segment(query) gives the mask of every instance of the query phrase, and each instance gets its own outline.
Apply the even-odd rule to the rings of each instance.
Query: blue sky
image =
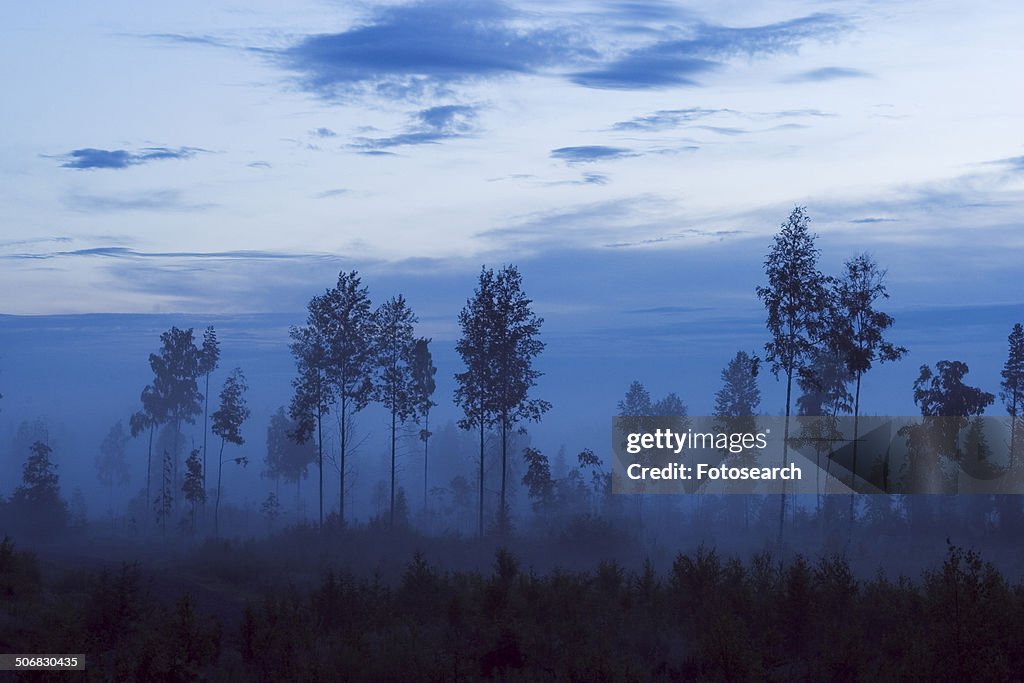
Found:
[[[721,332],[721,367],[733,348],[761,348],[762,338],[734,334],[722,319],[758,325],[763,317],[753,293],[771,236],[795,204],[807,204],[828,271],[837,272],[844,259],[867,249],[888,269],[892,312],[944,323],[956,310],[979,309],[998,347],[1024,298],[1021,280],[1024,151],[1019,127],[1024,100],[1017,82],[1023,12],[1006,3],[894,2],[671,3],[622,1],[558,3],[427,2],[413,3],[182,3],[161,7],[119,2],[4,5],[0,12],[5,95],[0,114],[0,201],[4,207],[0,245],[0,314],[88,313],[295,314],[343,268],[359,268],[377,300],[403,290],[420,313],[423,333],[450,344],[458,334],[455,319],[481,266],[517,262],[550,334],[568,349],[659,346],[663,354],[686,341],[682,330],[699,324]]]

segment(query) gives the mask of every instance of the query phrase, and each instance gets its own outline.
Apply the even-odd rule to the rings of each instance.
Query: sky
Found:
[[[402,291],[420,316],[419,332],[450,348],[458,336],[457,316],[482,267],[515,263],[545,325],[547,388],[565,404],[600,395],[602,421],[633,377],[645,380],[656,393],[679,390],[696,414],[710,412],[717,374],[737,349],[762,349],[764,313],[754,294],[772,236],[796,204],[808,207],[825,271],[839,273],[844,260],[867,250],[887,270],[894,339],[913,351],[899,369],[882,370],[867,403],[877,411],[910,412],[909,387],[920,364],[954,356],[966,359],[994,392],[1010,326],[1024,317],[1024,141],[1021,136],[1024,9],[1007,2],[521,2],[184,2],[159,5],[117,2],[5,3],[0,10],[3,103],[0,116],[0,315],[148,314],[166,320],[240,320],[238,339],[263,339],[286,359],[286,325],[302,322],[308,298],[333,284],[339,270],[359,269],[375,303]],[[24,321],[8,327],[0,358],[0,390],[10,398],[42,352],[19,344]],[[86,318],[50,318],[41,327],[87,334]],[[28,413],[58,390],[36,388]],[[778,386],[771,386],[765,410],[778,412]]]

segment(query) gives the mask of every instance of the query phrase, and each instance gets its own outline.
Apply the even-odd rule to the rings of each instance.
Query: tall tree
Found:
[[[199,392],[197,383],[199,372],[200,350],[194,345],[192,328],[184,330],[173,327],[161,335],[161,348],[159,354],[150,354],[149,361],[154,374],[153,390],[163,408],[163,418],[174,425],[174,441],[171,453],[173,481],[178,481],[178,436],[183,421],[192,424],[200,411],[203,397]],[[172,506],[176,497],[172,492]]]
[[[389,524],[393,527],[395,522],[397,447],[397,431],[399,423],[404,423],[415,414],[416,408],[412,372],[412,354],[415,341],[413,327],[418,320],[401,294],[383,303],[374,313],[373,360],[375,373],[374,396],[390,413],[390,503]]]
[[[796,206],[786,222],[782,224],[764,263],[768,286],[760,286],[755,290],[767,309],[767,326],[772,340],[765,344],[766,358],[775,376],[785,375],[786,387],[785,423],[783,446],[783,466],[788,462],[789,431],[792,400],[793,380],[807,368],[820,335],[823,315],[827,309],[827,280],[818,269],[817,262],[819,251],[815,245],[816,236],[809,232],[809,218],[804,207]],[[786,503],[786,484],[784,481],[780,505],[779,540],[781,544],[785,519]]]
[[[462,334],[455,346],[467,370],[455,375],[457,385],[454,396],[455,403],[462,408],[464,416],[458,422],[459,427],[466,430],[479,429],[479,509],[478,532],[481,538],[484,534],[484,480],[485,430],[496,422],[496,401],[493,395],[493,372],[494,341],[492,331],[495,306],[496,285],[494,270],[483,267],[474,293],[460,312],[459,321]]]
[[[323,477],[324,469],[323,432],[323,421],[335,399],[333,385],[328,378],[329,358],[326,337],[326,323],[324,307],[318,303],[319,297],[313,297],[308,306],[307,324],[302,327],[291,327],[290,332],[291,341],[290,348],[297,366],[297,376],[292,383],[294,391],[289,410],[294,426],[290,434],[297,444],[307,444],[316,434],[319,486],[319,527],[323,525],[324,500]]]
[[[217,493],[215,509],[215,534],[219,536],[219,509],[222,490],[222,471],[225,460],[223,456],[226,443],[241,445],[245,442],[241,432],[241,427],[251,414],[246,404],[245,393],[248,387],[243,373],[240,368],[235,368],[226,379],[220,394],[220,405],[213,415],[212,431],[222,439],[218,460],[218,472]],[[228,459],[245,467],[248,461],[244,455]]]
[[[202,346],[199,353],[198,374],[204,376],[205,380],[203,416],[204,414],[203,429],[202,468],[202,484],[205,490],[206,485],[207,459],[208,417],[210,375],[219,366],[220,348],[216,332],[213,326],[209,326],[204,330]],[[205,503],[205,495],[201,502]]]
[[[534,361],[546,345],[538,338],[543,321],[531,309],[532,302],[522,290],[522,276],[513,264],[500,269],[495,278],[495,293],[493,315],[490,319],[492,327],[492,355],[493,371],[490,376],[494,382],[495,411],[501,431],[501,478],[499,520],[502,530],[507,522],[508,512],[506,500],[508,460],[508,432],[523,421],[538,422],[551,406],[548,401],[529,397],[529,393],[542,373],[533,368]]]
[[[115,487],[121,487],[127,485],[129,478],[129,470],[125,456],[125,448],[128,437],[124,430],[122,422],[118,421],[108,432],[101,444],[95,462],[97,473],[97,477],[101,484],[108,488],[111,510],[113,510],[113,494]]]
[[[372,311],[367,288],[363,286],[356,270],[346,273],[342,270],[339,274],[337,285],[315,300],[323,309],[320,315],[325,322],[324,333],[327,355],[327,376],[334,388],[333,393],[338,405],[339,435],[339,474],[340,478],[339,519],[345,523],[346,460],[349,455],[353,416],[367,405],[372,396],[371,368],[372,362]]]
[[[142,410],[136,412],[129,419],[130,433],[133,439],[147,430],[149,434],[148,441],[146,477],[146,505],[148,506],[151,500],[152,466],[152,456],[154,436],[156,428],[167,420],[167,407],[163,399],[157,392],[152,385],[146,385],[141,394]]]
[[[431,433],[429,427],[430,410],[437,404],[431,399],[436,387],[435,377],[437,369],[433,364],[432,356],[429,347],[431,339],[421,337],[415,341],[412,352],[411,370],[412,374],[413,401],[416,415],[422,422],[422,428],[418,434],[424,445],[424,478],[423,482],[424,490],[423,497],[424,512],[427,508],[428,498],[428,450]]]
[[[296,433],[298,425],[290,419],[282,406],[272,417],[268,425],[264,476],[276,480],[282,479],[296,485],[296,513],[298,514],[301,491],[301,480],[306,477],[309,465],[316,461],[317,453],[308,443],[297,443],[292,435]]]
[[[194,533],[196,522],[196,508],[205,502],[206,494],[204,481],[205,475],[203,463],[199,457],[199,449],[193,449],[186,461],[186,471],[182,488],[185,498],[190,504],[190,523],[191,529]]]
[[[892,326],[894,319],[889,315],[876,309],[876,302],[889,297],[884,282],[886,271],[880,268],[868,254],[861,254],[845,263],[846,273],[835,285],[835,300],[838,310],[839,327],[833,333],[842,343],[844,359],[855,386],[853,403],[854,421],[853,448],[851,475],[851,489],[855,489],[858,447],[860,390],[863,376],[876,363],[895,361],[907,353],[907,349],[893,344],[884,338],[885,331]],[[852,523],[853,515],[854,497],[851,493],[850,504],[850,518]]]
[[[1013,468],[1015,461],[1015,452],[1021,440],[1018,422],[1018,418],[1024,406],[1024,326],[1020,323],[1016,323],[1012,329],[1008,339],[1009,347],[1008,356],[1001,374],[1002,378],[1000,396],[1011,418],[1011,428],[1009,466]]]

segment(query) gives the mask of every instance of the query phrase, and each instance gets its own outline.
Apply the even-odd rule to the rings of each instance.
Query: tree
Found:
[[[761,360],[754,354],[738,351],[722,371],[721,376],[723,384],[716,394],[714,412],[716,427],[720,432],[749,434],[757,431],[756,416],[761,400],[757,379]],[[733,461],[741,460],[743,465],[754,464],[750,452],[735,454],[728,452],[725,457]],[[745,525],[749,523],[749,500],[744,495],[742,510]]]
[[[787,221],[782,224],[764,263],[768,284],[756,290],[768,313],[767,326],[772,338],[765,346],[766,357],[776,378],[783,374],[786,379],[786,398],[783,449],[783,466],[787,464],[793,380],[808,366],[820,334],[823,312],[827,309],[826,279],[817,268],[818,250],[815,245],[816,236],[809,232],[809,218],[804,207],[796,206]],[[786,507],[786,484],[784,480],[780,506],[779,539],[781,543]]]
[[[17,512],[17,518],[41,532],[55,532],[65,527],[70,519],[66,503],[60,498],[59,477],[56,472],[57,466],[50,459],[52,451],[49,445],[41,441],[35,441],[30,448],[30,454],[23,466],[22,484],[17,487],[11,497],[11,505]]]
[[[309,302],[307,326],[290,328],[290,349],[295,359],[298,375],[292,382],[294,392],[289,411],[294,427],[288,434],[299,445],[308,443],[315,431],[318,456],[319,488],[319,527],[323,527],[323,420],[335,398],[332,385],[328,377],[328,351],[325,336],[326,323],[323,308],[318,302],[319,297],[315,297]]]
[[[193,449],[186,461],[186,472],[182,488],[185,498],[191,505],[190,515],[191,521],[191,529],[195,531],[196,508],[204,503],[206,498],[205,479],[205,472],[203,463],[199,457],[199,449]]]
[[[841,341],[846,366],[855,383],[855,389],[853,402],[854,424],[851,476],[851,489],[855,488],[857,462],[860,392],[863,375],[877,363],[896,361],[907,353],[907,349],[894,345],[884,339],[884,333],[895,322],[891,316],[875,309],[876,301],[889,297],[884,282],[886,271],[880,269],[869,255],[862,254],[846,262],[846,275],[835,284],[835,301],[839,312],[837,329],[832,333]],[[852,522],[854,498],[851,493],[850,505]]]
[[[200,364],[200,352],[193,343],[193,328],[183,330],[173,327],[161,335],[161,348],[159,354],[150,354],[149,361],[154,374],[154,381],[152,385],[153,398],[159,406],[155,413],[161,418],[158,422],[168,421],[173,423],[175,437],[171,452],[173,481],[178,481],[178,449],[177,436],[183,421],[192,424],[200,411],[203,395],[199,393],[197,383]],[[144,389],[143,404],[146,413],[146,398]],[[172,507],[174,498],[172,493]]]
[[[97,472],[97,477],[101,484],[108,487],[111,498],[115,487],[121,487],[127,485],[129,478],[129,471],[125,456],[125,448],[128,437],[124,430],[122,422],[118,421],[110,430],[102,442],[95,461]]]
[[[757,379],[761,360],[757,356],[739,350],[720,375],[724,386],[715,394],[714,415],[718,417],[748,417],[756,415],[761,399]]]
[[[333,386],[333,393],[338,405],[339,431],[339,462],[340,482],[339,519],[344,524],[345,514],[345,500],[346,458],[349,453],[352,417],[367,405],[372,395],[371,370],[372,315],[367,287],[363,287],[356,271],[347,272],[341,271],[335,288],[326,291],[323,296],[314,299],[322,309],[316,315],[324,322],[323,335],[326,352],[326,374]]]
[[[399,422],[404,423],[414,415],[417,407],[414,401],[415,392],[412,373],[412,356],[414,341],[413,326],[418,320],[401,294],[388,300],[378,308],[373,317],[374,333],[373,354],[375,374],[374,396],[390,413],[390,466],[391,472],[389,525],[395,526],[395,505],[397,450],[397,431]]]
[[[914,383],[914,401],[925,418],[925,433],[917,432],[918,437],[928,434],[940,453],[959,462],[961,454],[957,444],[960,431],[968,426],[970,416],[982,415],[987,407],[994,402],[995,396],[978,388],[967,385],[962,380],[970,370],[964,362],[943,360],[937,363],[934,373],[928,365],[922,365],[918,379]]]
[[[528,495],[533,500],[532,507],[537,514],[549,511],[554,501],[554,482],[552,478],[548,458],[538,450],[528,446],[524,451],[523,456],[527,466],[527,471],[521,482],[528,487]]]
[[[202,484],[205,490],[206,485],[208,424],[209,388],[210,374],[219,366],[220,350],[219,343],[214,326],[209,326],[204,330],[202,346],[199,352],[198,374],[205,376],[204,402],[203,413],[204,417],[203,428],[202,466],[203,480]]]
[[[1018,423],[1018,417],[1024,407],[1024,326],[1020,323],[1016,323],[1013,328],[1008,338],[1009,346],[1008,356],[1001,374],[1002,378],[1000,396],[1011,418],[1011,428],[1009,462],[1010,468],[1014,466],[1016,449],[1021,441]]]
[[[413,403],[417,417],[422,420],[423,427],[418,434],[424,445],[424,511],[426,511],[428,498],[428,453],[429,439],[432,434],[429,429],[429,418],[431,408],[437,405],[431,398],[436,388],[435,376],[437,370],[433,363],[431,353],[429,349],[430,339],[421,337],[415,341],[412,352],[411,370],[412,376]]]
[[[129,419],[130,433],[133,439],[145,431],[149,432],[147,455],[146,482],[146,507],[150,504],[151,498],[152,466],[152,457],[154,433],[157,426],[163,423],[167,418],[166,405],[152,385],[146,385],[141,394],[142,410],[136,412]]]
[[[218,471],[217,494],[215,509],[215,534],[219,536],[219,510],[222,488],[222,469],[225,461],[223,455],[226,442],[238,445],[245,444],[240,430],[243,423],[248,419],[250,412],[246,404],[245,393],[248,387],[242,370],[236,367],[226,379],[220,394],[220,407],[213,414],[212,432],[222,439],[218,460]],[[229,459],[242,466],[247,465],[248,461],[245,455]]]
[[[296,484],[297,504],[300,497],[301,480],[306,477],[309,465],[316,461],[317,452],[311,448],[309,443],[297,443],[292,436],[296,432],[297,424],[290,419],[282,406],[271,418],[267,430],[267,449],[264,476],[277,480],[281,478]]]
[[[637,381],[633,381],[628,389],[624,399],[619,401],[617,405],[620,416],[646,417],[654,415],[650,394],[641,382]]]
[[[455,375],[457,385],[454,396],[455,403],[463,409],[464,417],[458,421],[459,427],[466,430],[479,429],[479,536],[484,535],[484,479],[485,429],[495,423],[495,401],[492,394],[493,386],[492,339],[491,320],[494,316],[495,276],[493,269],[482,268],[473,297],[469,299],[459,315],[459,322],[462,334],[455,346],[467,370]]]
[[[506,494],[508,433],[517,424],[524,421],[538,422],[552,406],[548,401],[529,397],[529,393],[542,373],[533,368],[533,361],[543,350],[545,345],[538,338],[543,319],[535,315],[530,306],[532,302],[522,290],[522,278],[517,268],[511,264],[498,272],[495,281],[495,293],[492,323],[492,361],[494,368],[491,377],[494,382],[495,411],[501,431],[501,486],[499,515],[501,520],[507,520]]]

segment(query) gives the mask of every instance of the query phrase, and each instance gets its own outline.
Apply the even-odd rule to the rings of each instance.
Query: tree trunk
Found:
[[[853,524],[855,508],[855,488],[857,463],[858,445],[859,413],[859,397],[862,373],[858,371],[856,382],[854,410],[853,454],[852,458],[851,479],[851,487],[849,517],[849,521],[851,536]]]
[[[429,411],[427,411],[424,416],[424,431],[425,435],[424,442],[424,501],[423,506],[424,514],[426,514],[428,507],[428,456],[429,434]]]
[[[323,502],[324,498],[323,477],[323,450],[322,427],[322,417],[323,419],[322,407],[318,405],[317,425],[318,433],[319,467],[319,523],[318,528],[322,529],[323,523]]]
[[[343,395],[340,403],[339,426],[340,430],[339,434],[340,478],[339,509],[339,521],[341,526],[344,526],[345,514],[345,468],[347,437],[347,427],[346,423],[347,419],[347,398]]]
[[[225,443],[225,439],[222,439],[222,444],[220,449],[218,473],[218,482],[215,509],[215,537],[219,537],[219,508],[221,496],[222,469],[223,463],[223,452]]]
[[[202,483],[204,494],[207,489],[207,447],[208,425],[209,382],[210,373],[206,373],[204,401],[203,445],[203,476]],[[205,519],[205,501],[206,499],[205,494],[203,498],[204,517]]]
[[[500,526],[499,530],[501,534],[505,534],[505,527],[507,523],[506,494],[507,464],[507,418],[504,414],[502,417],[502,452],[501,461],[502,465],[499,519]]]
[[[390,518],[389,525],[394,528],[395,504],[395,490],[396,468],[396,412],[393,406],[391,413],[391,481]]]
[[[483,411],[481,408],[480,421],[480,452],[479,475],[479,537],[484,537],[484,418]]]
[[[150,428],[148,454],[147,459],[146,494],[146,499],[144,508],[147,512],[145,515],[146,525],[148,529],[148,507],[152,502],[150,497],[151,495],[151,469],[152,449],[153,439],[155,428],[155,423],[151,422]]]
[[[791,367],[787,372],[786,413],[785,418],[783,448],[783,458],[782,467],[785,468],[788,462],[788,445],[791,408],[791,401],[793,369]],[[787,483],[783,478],[779,521],[778,540],[778,544],[781,548],[783,538],[786,509]]]

